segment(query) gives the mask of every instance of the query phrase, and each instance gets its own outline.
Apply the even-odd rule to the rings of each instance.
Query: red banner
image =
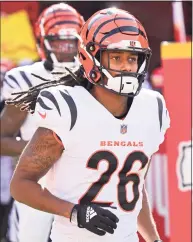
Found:
[[[166,148],[168,160],[168,171],[163,178],[163,181],[168,178],[169,204],[170,242],[191,242],[191,174],[191,43],[184,43],[182,44],[178,43],[162,44],[162,54],[164,77],[164,93],[171,120],[171,126],[167,133]]]

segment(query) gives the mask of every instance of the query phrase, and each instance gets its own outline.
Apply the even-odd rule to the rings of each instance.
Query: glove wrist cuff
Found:
[[[70,222],[75,225],[78,226],[79,226],[78,219],[78,205],[75,205],[72,210],[70,218]]]

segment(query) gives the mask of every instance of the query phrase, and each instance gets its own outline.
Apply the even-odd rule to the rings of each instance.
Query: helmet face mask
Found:
[[[98,12],[89,19],[83,27],[80,35],[78,51],[80,61],[85,71],[85,75],[91,83],[102,86],[120,95],[134,96],[138,94],[140,90],[149,66],[151,53],[145,31],[139,21],[133,16],[127,12],[119,9],[113,11],[106,9]],[[110,54],[118,52],[119,57],[126,56],[132,59],[135,55],[135,61],[137,65],[132,66],[132,60],[124,61],[127,68],[122,67],[122,58],[119,63],[116,61],[116,65],[112,65]],[[107,61],[105,66],[102,58],[104,52],[106,54]],[[128,69],[130,63],[130,68]]]
[[[148,67],[151,55],[151,50],[149,49],[134,48],[132,47],[125,48],[124,49],[122,45],[121,48],[111,47],[109,48],[105,46],[99,45],[96,43],[90,42],[87,47],[87,50],[93,62],[93,67],[90,73],[90,80],[93,84],[101,86],[108,89],[113,92],[120,94],[118,95],[134,96],[138,94],[141,88],[148,69]],[[134,72],[132,66],[130,71],[126,70],[122,70],[118,64],[112,66],[111,59],[110,55],[115,56],[117,52],[119,57],[123,54],[126,55],[132,59],[136,59],[137,63],[137,67],[133,68],[136,70]],[[108,64],[104,66],[104,61],[102,57],[105,52]],[[92,54],[92,50],[96,50],[96,45],[98,50],[95,55]],[[122,60],[120,60],[120,65],[122,64]]]
[[[64,62],[74,62],[74,56],[77,56],[77,44],[78,40],[74,38],[67,38],[55,37],[54,35],[54,38],[50,37],[47,37],[44,39],[48,41],[48,46],[47,51],[49,56],[52,52],[54,54],[57,60],[57,62],[61,63]]]

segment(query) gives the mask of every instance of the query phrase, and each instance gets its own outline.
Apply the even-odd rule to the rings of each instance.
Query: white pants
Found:
[[[53,215],[48,213],[42,212],[20,203],[14,200],[14,204],[11,212],[10,219],[10,223],[9,238],[11,242],[48,242],[49,237],[53,220]]]
[[[59,221],[59,215],[56,219],[56,215],[55,218],[52,228],[51,236],[52,242],[139,242],[139,239],[136,231],[128,235],[123,236],[123,235],[125,231],[121,232],[122,229],[119,226],[119,233],[116,229],[113,235],[108,233],[107,232],[105,236],[99,236],[93,233],[92,233],[85,229],[77,227],[77,226],[70,223],[69,219],[65,219],[67,223],[63,224],[61,219],[61,221]]]
[[[115,241],[111,239],[114,237],[110,237],[105,240],[104,240],[103,236],[98,236],[98,240],[93,240],[92,238],[89,240],[85,240],[85,239],[80,237],[79,240],[76,235],[76,238],[70,237],[59,237],[58,235],[58,238],[52,238],[52,242],[93,242],[91,241],[98,242],[104,241],[107,242],[119,242],[117,241],[122,242],[139,242],[138,236],[136,235],[132,235],[127,238],[123,240],[117,240],[117,238],[115,238]]]

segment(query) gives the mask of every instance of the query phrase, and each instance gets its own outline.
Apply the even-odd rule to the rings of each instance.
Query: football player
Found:
[[[35,33],[37,40],[38,51],[42,60],[31,65],[19,67],[11,70],[6,75],[4,79],[4,84],[2,92],[2,95],[5,100],[13,99],[12,92],[22,92],[27,90],[38,84],[45,83],[52,78],[52,72],[58,74],[64,74],[65,70],[64,67],[72,68],[72,69],[77,67],[77,63],[74,58],[77,54],[77,46],[78,40],[76,36],[79,32],[84,22],[83,17],[73,8],[67,4],[63,3],[59,3],[48,7],[40,16],[35,27]],[[36,129],[35,124],[31,115],[28,115],[28,112],[22,112],[17,108],[13,106],[6,106],[1,117],[1,155],[15,156],[20,155],[23,149],[32,136]],[[16,237],[19,237],[19,242],[23,242],[37,241],[44,242],[49,235],[52,218],[51,214],[41,213],[16,202],[13,207],[12,212],[10,228],[10,240],[13,242],[17,241]],[[15,139],[20,129],[21,131],[21,139]],[[37,78],[32,74],[41,75],[41,79]],[[19,226],[19,234],[14,224]],[[19,225],[17,224],[18,217],[19,215]],[[24,230],[20,230],[21,226]]]
[[[163,141],[165,133],[169,126],[170,120],[164,99],[162,95],[154,91],[141,88],[150,62],[151,52],[145,30],[140,22],[132,15],[126,11],[114,8],[102,10],[94,14],[81,29],[78,46],[78,53],[81,66],[77,72],[70,71],[70,75],[62,78],[57,82],[50,82],[49,86],[42,85],[8,103],[18,105],[29,102],[25,107],[33,112],[39,127],[22,154],[11,183],[11,193],[15,199],[32,207],[55,215],[51,236],[53,242],[87,241],[98,242],[138,242],[137,230],[142,235],[146,242],[156,242],[161,241],[149,207],[148,198],[144,185],[144,181],[148,170],[151,156],[156,152]],[[51,194],[46,188],[42,189],[38,182],[51,168],[53,172],[53,191]]]
[[[5,238],[8,226],[8,216],[11,208],[12,202],[12,198],[11,200],[9,185],[13,170],[12,164],[13,162],[13,158],[8,156],[1,156],[0,159],[0,187],[0,241],[3,241]],[[3,86],[3,79],[5,75],[6,72],[15,67],[15,65],[12,61],[8,59],[3,58],[1,59],[0,60],[0,93]],[[0,112],[1,112],[4,106],[4,100],[3,102],[2,97],[0,94]]]

